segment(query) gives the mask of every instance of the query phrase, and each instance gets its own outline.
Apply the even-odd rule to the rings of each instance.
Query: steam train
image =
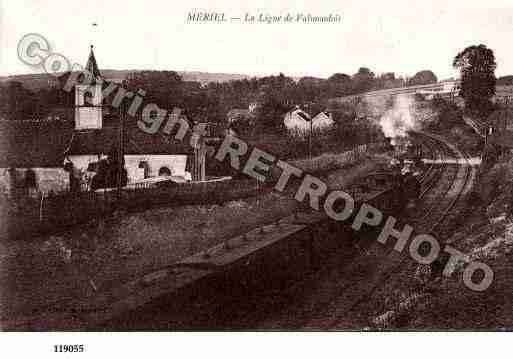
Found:
[[[415,209],[417,206],[421,195],[421,191],[420,172],[408,172],[403,174],[398,183],[396,183],[396,189],[399,195],[403,209],[408,210]]]
[[[403,166],[394,166],[386,170],[380,170],[368,174],[359,182],[347,189],[354,195],[358,193],[366,193],[377,192],[388,189],[395,193],[393,206],[399,212],[411,210],[417,207],[421,194],[421,188],[420,171],[412,165],[407,164]]]
[[[405,163],[409,163],[420,164],[422,159],[423,154],[423,150],[422,145],[413,142],[407,137],[395,137],[393,138],[388,138],[389,143],[392,151],[392,156],[399,161]]]
[[[399,207],[408,210],[416,207],[421,194],[421,186],[420,175],[423,165],[422,159],[423,155],[423,150],[422,146],[413,142],[407,137],[396,137],[390,139],[390,145],[391,153],[393,158],[390,165],[392,175],[391,180],[394,190],[398,194],[397,198]]]

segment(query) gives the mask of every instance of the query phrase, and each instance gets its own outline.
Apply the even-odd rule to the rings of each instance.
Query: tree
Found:
[[[296,83],[290,78],[285,76],[281,73],[277,76],[270,76],[259,79],[260,86],[259,87],[260,92],[259,101],[259,105],[257,111],[258,126],[265,131],[279,131],[283,130],[283,117],[294,105],[293,99],[296,88]]]
[[[128,180],[127,171],[125,167],[125,163],[123,158],[119,159],[119,153],[116,146],[112,146],[106,159],[102,159],[98,162],[97,173],[92,177],[91,189],[94,190],[102,188],[113,188],[117,186],[120,179],[121,181],[121,186],[126,186]]]
[[[9,118],[18,120],[21,119],[27,119],[36,115],[37,109],[37,100],[34,93],[26,88],[19,81],[10,81],[1,86],[0,92],[0,113]]]
[[[283,120],[283,116],[289,111],[291,107],[287,104],[285,100],[274,95],[270,93],[267,93],[261,98],[260,105],[258,108],[257,115],[258,120],[257,124],[262,130],[267,131],[275,132],[276,131],[280,132],[284,129]]]
[[[386,72],[376,77],[374,81],[373,89],[378,90],[382,89],[386,89],[398,87],[402,87],[404,85],[403,80],[401,77],[396,77],[394,72]]]
[[[351,93],[352,85],[353,85],[351,77],[349,75],[342,73],[336,73],[329,77],[327,81],[327,85],[328,89],[327,90],[330,97],[332,96],[336,97],[345,96]]]
[[[347,83],[351,81],[351,77],[349,75],[342,73],[336,73],[334,74],[328,78],[328,82],[329,81],[336,83]]]
[[[365,67],[361,67],[355,75],[353,75],[353,93],[361,93],[366,92],[372,89],[374,85],[375,79],[375,74]]]
[[[301,103],[309,101],[316,101],[320,99],[322,95],[324,84],[326,80],[313,77],[302,77],[295,86],[295,90],[293,94],[293,102],[297,103]]]
[[[477,46],[473,45],[466,48],[456,56],[453,62],[453,67],[459,70],[461,75],[461,95],[465,102],[465,109],[468,113],[482,118],[483,120],[493,109],[492,98],[495,94],[496,79],[495,74],[496,65],[494,52],[482,44]]]
[[[173,71],[137,71],[129,75],[126,82],[127,88],[131,91],[135,92],[139,89],[145,90],[144,103],[155,103],[165,109],[171,109],[175,106],[180,106],[183,101],[183,97],[184,85],[180,75]]]
[[[215,93],[208,92],[203,90],[198,90],[196,91],[188,91],[184,96],[182,107],[185,108],[185,115],[194,122],[210,122],[221,123],[224,116],[220,109],[219,101]]]
[[[435,74],[430,70],[424,70],[416,73],[413,77],[409,79],[408,84],[409,85],[425,85],[429,84],[436,83],[438,80]]]
[[[434,108],[437,113],[436,122],[431,123],[431,126],[439,129],[446,130],[450,130],[455,127],[459,125],[463,124],[463,120],[461,111],[456,104],[440,97],[435,97],[432,103],[432,107]]]

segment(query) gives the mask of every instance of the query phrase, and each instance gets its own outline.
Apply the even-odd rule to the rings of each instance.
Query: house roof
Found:
[[[285,116],[289,114],[292,115],[294,115],[305,121],[310,121],[312,118],[309,114],[298,108],[295,108],[288,112]]]
[[[126,125],[124,135],[124,150],[125,154],[190,154],[194,151],[186,137],[183,141],[178,141],[169,136],[165,136],[161,131],[155,134],[149,134],[138,128],[135,119]],[[97,130],[83,131],[75,131],[66,155],[107,154],[114,148],[117,148],[119,141],[119,126],[116,124],[104,126],[102,129]]]
[[[14,167],[19,168],[42,167],[61,167],[66,155],[102,154],[108,154],[112,148],[117,147],[119,136],[117,120],[99,130],[87,131],[75,131],[73,120],[68,121],[35,122],[5,121],[0,121],[0,168]],[[139,129],[135,120],[126,125],[125,134],[125,154],[191,154],[194,150],[190,145],[188,136],[183,141],[169,140],[169,136],[165,137],[162,132],[152,135]]]
[[[0,125],[0,168],[7,168],[12,167],[19,168],[42,167],[61,167],[64,159],[64,152],[69,143],[74,126],[73,121],[32,122],[4,121]]]
[[[318,120],[320,118],[324,118],[329,119],[330,117],[330,113],[327,111],[322,111],[320,112],[314,116],[313,120]]]

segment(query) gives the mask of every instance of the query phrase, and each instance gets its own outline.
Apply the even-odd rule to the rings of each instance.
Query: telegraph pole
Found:
[[[123,177],[124,163],[124,131],[126,112],[126,105],[123,100],[120,105],[119,128],[118,127],[119,132],[118,137],[118,157],[117,180],[117,190],[118,200],[121,200],[121,196]],[[124,89],[124,83],[123,86]]]
[[[310,127],[308,137],[308,158],[311,159],[312,155],[312,141],[313,123],[313,119],[310,114],[310,104],[308,101],[304,106],[306,115],[308,118],[310,125]]]
[[[313,118],[310,118],[310,123],[309,140],[309,159],[311,159],[312,155],[312,138],[313,122]]]

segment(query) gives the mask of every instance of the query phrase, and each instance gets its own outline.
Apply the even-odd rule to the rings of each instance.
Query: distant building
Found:
[[[251,120],[252,116],[250,110],[244,109],[231,109],[227,114],[227,119],[228,123],[234,123],[240,121],[247,121]]]
[[[258,107],[258,103],[256,102],[252,102],[248,104],[248,109],[231,109],[226,115],[228,123],[234,123],[240,121],[251,121],[255,118],[255,114]]]
[[[284,123],[285,127],[288,131],[295,132],[302,134],[307,134],[312,127],[312,130],[316,130],[328,128],[333,125],[334,122],[331,113],[322,111],[320,112],[312,118],[305,112],[299,108],[295,108],[285,114],[284,119]]]
[[[444,97],[458,96],[461,89],[460,86],[460,81],[445,81],[437,83],[438,84],[429,85],[429,88],[422,88],[415,91],[418,94],[423,95],[425,99],[430,100],[437,96]],[[423,87],[428,87],[427,85]]]

